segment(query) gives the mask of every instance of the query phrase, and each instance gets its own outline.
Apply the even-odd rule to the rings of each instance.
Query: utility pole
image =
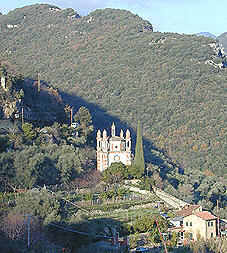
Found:
[[[40,73],[38,73],[38,92],[40,92],[40,88],[41,82],[40,77]]]
[[[146,179],[145,184],[145,190],[147,190],[147,186],[148,174],[148,166],[146,169],[146,176],[145,181]]]
[[[22,127],[24,123],[24,111],[22,106]]]
[[[161,239],[165,249],[165,252],[168,253],[165,242],[164,241],[159,227],[157,219],[155,220],[157,225],[157,226]]]
[[[114,245],[116,245],[116,233],[115,229],[113,233],[114,239]]]
[[[73,109],[71,107],[71,124],[72,126],[73,114]]]
[[[219,245],[220,253],[221,253],[221,242],[220,231],[220,227],[219,212],[219,202],[217,199],[217,223],[218,221],[217,227],[218,233]]]
[[[28,219],[28,237],[27,240],[28,238],[27,244],[29,248],[30,246],[30,215],[29,214],[27,215]]]

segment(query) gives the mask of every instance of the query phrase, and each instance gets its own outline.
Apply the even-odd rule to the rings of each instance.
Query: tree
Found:
[[[74,117],[74,120],[80,123],[82,129],[84,129],[88,127],[88,126],[92,124],[92,117],[89,111],[86,107],[82,106],[78,111]]]
[[[202,238],[200,239],[190,243],[189,246],[189,252],[198,253],[202,252],[206,253],[211,252],[225,252],[225,246],[224,243],[221,247],[221,250],[219,244],[217,240],[213,238],[210,238],[210,240],[206,240],[206,241]]]
[[[162,189],[164,185],[164,183],[158,172],[154,172],[153,175],[154,184],[157,188],[158,187]]]
[[[133,230],[138,232],[141,233],[149,232],[149,236],[151,241],[156,242],[160,242],[161,240],[157,226],[156,220],[157,220],[160,228],[161,232],[165,232],[167,230],[168,226],[168,222],[163,218],[157,215],[153,214],[154,215],[144,215],[140,217],[138,217],[133,223],[132,221]]]
[[[61,196],[55,196],[51,193],[43,189],[39,191],[38,189],[34,189],[27,192],[22,196],[17,199],[15,209],[14,207],[15,212],[21,213],[22,214],[26,214],[28,213],[39,218],[44,219],[49,222],[54,221],[60,221],[62,217],[60,216],[65,214],[64,213],[64,204],[61,200]]]
[[[140,169],[137,165],[133,163],[133,165],[132,163],[129,167],[128,165],[128,170],[130,177],[134,178],[138,178],[138,177],[140,178],[142,174],[141,175],[141,171]]]
[[[123,163],[119,162],[120,163],[115,162],[117,163],[112,163],[111,166],[102,172],[102,176],[103,180],[107,183],[115,183],[120,182],[124,179],[128,177],[128,172],[126,167]]]
[[[12,181],[15,175],[14,167],[13,165],[14,161],[11,152],[5,152],[0,154],[0,187],[0,191],[4,191],[8,188],[8,184]]]
[[[138,166],[139,171],[139,175],[137,176],[142,176],[142,175],[144,172],[145,168],[145,164],[143,148],[142,133],[142,128],[140,120],[138,121],[137,130],[137,136],[136,143],[135,154],[134,163],[137,168]]]
[[[17,240],[23,236],[25,235],[25,219],[26,219],[24,215],[10,213],[4,217],[3,218],[1,224],[1,230],[12,240]]]
[[[180,194],[180,197],[190,203],[193,203],[194,197],[194,190],[192,185],[190,184],[181,184],[180,186],[179,184],[178,190]]]
[[[26,143],[31,143],[34,138],[35,138],[37,134],[33,128],[33,125],[28,123],[26,123],[22,125],[23,135],[23,137]]]
[[[74,117],[74,120],[80,123],[80,127],[77,130],[80,137],[80,133],[82,135],[79,140],[78,136],[76,139],[77,139],[76,141],[72,141],[72,137],[70,141],[74,144],[78,145],[85,143],[89,140],[91,141],[92,137],[92,133],[94,129],[93,125],[92,124],[92,117],[88,109],[82,106],[78,111]],[[81,137],[85,137],[85,139],[83,138]]]
[[[40,146],[32,145],[34,146],[29,146],[21,151],[17,150],[16,152],[12,153],[14,162],[13,161],[13,166],[15,170],[15,174],[12,181],[12,179],[11,178],[12,183],[17,187],[23,188],[30,188],[35,187],[33,186],[37,184],[37,179],[43,175],[43,170],[48,170],[47,165],[43,162],[44,160],[44,155],[41,154],[39,155],[42,151]],[[52,172],[52,176],[55,177],[55,176]],[[53,146],[55,147],[58,145]],[[50,173],[49,170],[48,173]],[[56,147],[55,149],[56,152]]]
[[[24,94],[25,96],[23,89],[21,89],[20,92],[20,98],[24,98]]]
[[[175,248],[179,239],[177,233],[175,232],[172,233],[172,238],[171,238],[169,246],[172,248]]]
[[[0,135],[0,152],[1,152],[5,151],[8,146],[10,145],[9,138],[8,136]]]
[[[1,221],[1,229],[2,231],[9,239],[14,241],[19,239],[25,241],[27,238],[27,227],[28,229],[27,222],[27,218],[26,216],[19,213],[14,212],[10,212],[6,216],[5,215]],[[30,220],[30,242],[33,243],[37,242],[40,238],[41,237],[42,229],[41,224],[37,220],[31,219]]]

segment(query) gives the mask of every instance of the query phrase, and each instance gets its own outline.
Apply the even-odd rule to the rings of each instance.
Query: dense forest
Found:
[[[160,175],[162,179],[160,186],[181,197],[197,202],[203,199],[205,192],[210,192],[210,196],[204,204],[209,209],[213,209],[218,195],[212,191],[223,192],[226,178],[225,155],[226,132],[225,117],[225,98],[226,70],[221,67],[225,59],[214,39],[198,36],[153,32],[152,24],[127,11],[108,9],[95,11],[85,17],[81,17],[72,9],[61,10],[57,7],[46,5],[34,5],[14,10],[0,17],[1,32],[1,47],[5,61],[24,76],[34,80],[33,86],[37,89],[38,75],[44,88],[47,82],[57,97],[60,93],[69,106],[60,106],[61,110],[56,107],[53,112],[60,114],[57,120],[65,118],[63,110],[69,112],[70,107],[74,107],[76,112],[83,104],[87,107],[92,115],[94,128],[106,128],[114,121],[124,126],[135,130],[139,118],[143,126],[144,146],[146,161],[150,169],[151,173]],[[40,119],[44,117],[48,107],[44,104]],[[215,187],[211,187],[214,182],[221,185]],[[135,133],[133,139],[135,144]]]
[[[88,231],[87,218],[78,212],[78,208],[67,207],[61,190],[75,190],[77,186],[77,181],[84,177],[89,178],[94,182],[95,158],[95,151],[93,147],[93,131],[92,118],[87,108],[82,107],[73,115],[75,121],[79,123],[76,128],[70,126],[69,106],[65,104],[55,88],[49,87],[39,80],[30,80],[17,73],[3,61],[0,61],[0,76],[1,80],[0,95],[1,100],[0,129],[0,222],[1,226],[0,233],[0,252],[34,252],[62,252],[63,245],[70,247],[80,247],[82,243],[88,243],[89,238],[80,238],[72,240],[72,234],[68,233],[69,239],[61,242],[55,238],[54,231],[47,227],[43,226],[39,219],[31,219],[31,249],[26,250],[27,230],[25,214],[29,213],[46,222],[54,222],[71,224],[71,229],[78,229]],[[39,191],[44,185],[54,186],[59,195],[55,197],[44,189]],[[84,225],[78,224],[84,221]],[[58,236],[62,237],[61,231]]]
[[[6,76],[6,89],[0,88],[1,101],[0,136],[1,151],[0,156],[0,190],[5,191],[10,189],[23,188],[32,188],[38,185],[52,185],[61,184],[66,185],[80,175],[85,174],[91,169],[95,169],[95,156],[94,149],[91,145],[93,128],[91,115],[86,107],[82,107],[74,114],[74,119],[82,124],[75,129],[69,125],[69,109],[68,105],[63,103],[61,97],[56,90],[43,84],[39,84],[39,80],[32,82],[31,80],[25,79],[20,75],[15,74],[4,62],[1,62],[1,76]],[[23,109],[23,118],[22,115],[22,107]]]
[[[141,187],[148,189],[156,186],[190,203],[199,203],[207,210],[217,213],[216,202],[220,203],[220,217],[226,218],[227,195],[226,182],[227,177],[225,152],[226,134],[225,114],[226,64],[226,57],[220,50],[215,39],[196,36],[154,32],[150,23],[127,11],[108,9],[95,11],[83,18],[71,8],[65,10],[49,5],[34,5],[14,10],[6,15],[0,16],[0,47],[2,59],[0,63],[0,77],[5,79],[5,87],[0,87],[0,192],[0,214],[14,215],[11,210],[23,213],[29,212],[49,222],[53,221],[92,233],[110,235],[111,231],[103,233],[103,227],[99,220],[92,220],[79,210],[68,206],[64,200],[65,196],[76,203],[80,198],[92,201],[99,195],[100,199],[124,198],[128,193],[120,189],[106,189],[105,184],[122,183],[124,179],[137,178],[141,179]],[[142,158],[142,167],[138,169],[135,162],[131,167],[126,167],[122,164],[115,164],[102,175],[96,171],[95,138],[95,129],[108,129],[112,121],[117,121],[117,126],[132,130],[132,137],[135,145],[137,122],[140,130],[140,148],[143,135],[145,162]],[[48,236],[50,228],[46,226],[43,233],[49,238],[43,245],[43,253],[53,247],[48,243],[53,242],[55,252],[62,252],[51,236],[56,235],[61,245],[70,245],[72,251],[82,243],[88,244],[87,240],[83,241],[79,236],[75,238],[66,233],[68,240],[62,241],[62,234],[54,230]],[[137,216],[132,227],[117,224],[122,235],[129,234],[131,230],[145,232],[144,227],[137,226],[144,217]],[[78,188],[95,188],[101,181],[101,188],[88,194],[78,195]],[[75,121],[80,123],[77,129],[70,126],[70,113],[72,108]],[[57,194],[57,199],[45,191],[45,186],[50,186]],[[24,218],[12,216],[24,223]],[[67,195],[69,190],[73,190],[73,196]],[[40,224],[34,222],[34,228],[39,228]],[[18,190],[26,194],[17,196]],[[73,237],[77,244],[71,243]],[[36,190],[42,186],[44,190]]]
[[[198,36],[154,32],[150,23],[126,11],[108,9],[95,11],[84,17],[80,17],[76,12],[71,9],[64,10],[48,5],[35,5],[14,10],[0,17],[1,33],[1,48],[4,58],[22,74],[35,80],[39,72],[42,80],[64,93],[70,103],[77,103],[75,98],[80,98],[89,108],[94,119],[95,126],[102,129],[110,125],[108,121],[108,115],[118,118],[129,127],[135,129],[139,118],[143,125],[144,137],[158,149],[166,154],[175,163],[186,170],[198,169],[202,171],[209,170],[213,173],[221,175],[225,174],[225,161],[224,146],[226,137],[224,119],[225,99],[224,94],[226,79],[226,69],[220,69],[217,65],[226,60],[223,56],[219,58],[211,44],[215,43],[214,39]]]
[[[217,37],[217,39],[223,46],[225,50],[226,53],[227,49],[227,32],[224,33]]]

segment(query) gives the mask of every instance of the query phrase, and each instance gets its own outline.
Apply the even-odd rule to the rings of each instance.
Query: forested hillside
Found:
[[[93,148],[91,148],[91,136],[93,129],[91,116],[89,112],[86,108],[82,107],[74,116],[77,121],[82,124],[75,129],[69,125],[68,105],[64,104],[57,90],[47,86],[38,81],[29,80],[18,74],[4,62],[0,60],[0,78],[5,77],[5,86],[0,88],[0,104],[1,108],[0,123],[0,192],[20,188],[31,188],[38,185],[62,184],[62,186],[68,184],[76,178],[89,172],[90,170],[95,168],[95,153]],[[82,112],[88,120],[83,122]]]
[[[226,173],[224,152],[226,140],[225,113],[225,98],[224,93],[227,77],[225,69],[221,69],[221,63],[226,59],[217,55],[213,39],[194,35],[182,35],[178,34],[153,32],[152,25],[127,11],[108,9],[94,11],[87,16],[81,17],[71,9],[64,10],[48,5],[35,5],[11,11],[8,15],[0,15],[1,37],[1,43],[0,47],[6,60],[25,76],[36,79],[39,72],[44,81],[65,94],[65,99],[70,98],[69,102],[73,103],[75,98],[79,98],[87,104],[93,116],[96,128],[103,128],[109,126],[109,121],[103,116],[108,115],[116,117],[129,127],[135,128],[139,118],[141,119],[144,137],[156,148],[164,152],[173,162],[189,172],[198,169],[202,171],[208,170],[219,175]]]
[[[226,53],[227,51],[227,32],[224,33],[217,37],[218,41],[220,41],[220,43],[224,46]]]
[[[43,126],[52,125],[56,121],[62,123],[66,122],[68,117],[67,112],[67,105],[64,104],[61,97],[58,93],[57,89],[48,86],[40,80],[32,80],[28,78],[23,78],[21,74],[15,73],[16,71],[0,59],[0,76],[1,80],[0,97],[1,95],[0,104],[0,128],[3,127],[6,122],[17,120],[17,121],[21,121],[22,111],[23,106],[23,116],[24,120],[34,124],[37,126]]]

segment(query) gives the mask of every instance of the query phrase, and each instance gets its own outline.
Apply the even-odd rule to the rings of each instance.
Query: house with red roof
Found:
[[[182,225],[184,232],[184,237],[188,234],[190,238],[191,239],[196,240],[199,238],[209,239],[217,236],[217,217],[216,217],[209,212],[207,211],[202,211],[202,207],[198,205],[189,205],[185,207],[180,211],[176,213],[176,216],[182,218]]]
[[[200,212],[196,212],[189,215],[183,218],[183,227],[185,231],[185,233],[189,233],[191,239],[197,240],[199,238],[209,239],[218,235],[216,234],[217,228],[217,217],[216,217],[209,212],[207,211],[202,211]]]
[[[178,211],[176,214],[177,217],[185,217],[193,213],[197,212],[201,212],[202,210],[202,206],[198,205],[188,205],[184,206],[181,210],[182,211]]]

